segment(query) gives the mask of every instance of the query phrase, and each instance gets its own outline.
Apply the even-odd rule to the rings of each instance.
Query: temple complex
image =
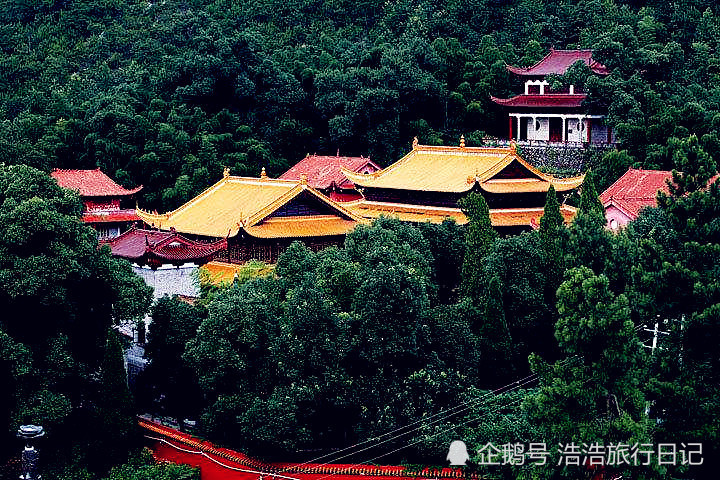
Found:
[[[243,263],[253,259],[274,264],[277,259],[294,240],[301,240],[310,248],[316,250],[332,245],[342,244],[345,236],[358,223],[367,221],[308,185],[307,178],[303,175],[299,181],[268,178],[263,168],[261,178],[254,178],[230,176],[227,168],[222,179],[176,210],[163,214],[151,213],[138,209],[138,214],[146,224],[155,229],[168,231],[173,229],[191,239],[205,241],[213,239],[227,239],[227,247],[214,255],[214,260],[232,263]]]
[[[359,174],[346,170],[342,171],[362,194],[363,199],[345,204],[356,215],[369,219],[377,218],[381,215],[394,216],[405,221],[419,223],[428,221],[438,223],[450,217],[460,224],[469,222],[457,205],[458,200],[471,192],[477,192],[483,195],[489,206],[492,225],[506,235],[530,229],[533,224],[538,222],[543,213],[547,190],[552,185],[561,197],[579,186],[585,175],[569,178],[559,178],[543,173],[528,163],[519,156],[513,143],[509,148],[466,147],[462,138],[459,147],[419,145],[415,139],[412,150],[397,162],[384,169],[368,174]],[[560,209],[567,223],[575,216],[576,208],[563,204]]]
[[[560,90],[551,90],[547,75],[564,75],[569,67],[579,61],[585,63],[595,74],[604,76],[609,74],[608,69],[593,59],[591,50],[551,50],[549,54],[533,66],[526,68],[507,66],[508,70],[524,79],[524,93],[508,99],[491,97],[492,101],[506,109],[509,116],[509,139],[521,142],[535,143],[549,142],[581,145],[586,144],[609,144],[614,142],[613,131],[604,124],[605,112],[593,112],[582,106],[588,96],[575,85],[570,85]]]
[[[353,172],[365,174],[377,171],[381,168],[368,158],[340,156],[338,152],[337,156],[327,156],[309,155],[281,175],[279,179],[299,181],[306,174],[308,185],[336,201],[350,201],[360,199],[361,195],[355,189],[353,184],[342,172],[343,168]]]
[[[131,189],[126,189],[119,185],[99,169],[89,170],[68,170],[55,169],[50,173],[60,187],[78,191],[84,206],[83,221],[96,229],[98,233],[98,238],[102,240],[116,237],[134,223],[140,220],[134,209],[135,194],[141,190],[142,186]]]

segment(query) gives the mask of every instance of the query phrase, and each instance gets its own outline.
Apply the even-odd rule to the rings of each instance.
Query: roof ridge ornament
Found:
[[[300,179],[300,185],[305,186],[309,185],[308,184],[308,177],[307,173],[302,173]]]
[[[265,167],[262,167],[260,177],[262,179],[267,179],[268,177]]]
[[[413,139],[412,145],[412,149],[414,150],[417,149],[418,145],[419,145],[418,138],[416,135]]]
[[[230,168],[227,166],[225,166],[223,170],[223,178],[225,178],[229,177],[230,173]]]
[[[461,149],[465,149],[465,138],[463,133],[460,138],[460,147]]]
[[[512,153],[516,153],[517,151],[517,145],[515,141],[511,141],[509,146],[510,150]]]

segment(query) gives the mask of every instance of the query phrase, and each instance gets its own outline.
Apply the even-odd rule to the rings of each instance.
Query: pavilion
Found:
[[[527,230],[542,217],[547,190],[552,185],[560,195],[569,193],[583,182],[584,175],[568,178],[560,178],[543,173],[520,157],[513,143],[509,148],[466,147],[462,137],[460,146],[434,146],[420,145],[415,138],[412,150],[400,160],[386,168],[370,174],[359,174],[346,170],[342,171],[362,194],[363,199],[345,204],[354,214],[369,219],[376,218],[381,215],[394,216],[405,221],[417,223],[428,222],[439,223],[450,217],[462,225],[469,221],[457,205],[458,200],[471,192],[479,192],[488,203],[492,225],[504,233],[510,234]],[[563,204],[560,210],[566,222],[570,222],[575,214],[576,208]]]
[[[75,170],[54,169],[50,174],[62,188],[78,191],[84,206],[83,221],[95,228],[98,233],[98,238],[102,240],[116,237],[140,219],[136,214],[133,203],[136,195],[142,189],[142,185],[132,189],[126,189],[115,182],[99,169],[85,170]]]
[[[607,68],[592,58],[592,50],[551,50],[547,55],[533,66],[525,68],[507,66],[509,71],[525,80],[524,93],[508,99],[490,97],[493,102],[503,107],[509,112],[509,138],[518,142],[539,143],[549,142],[579,145],[588,144],[610,144],[614,142],[613,130],[604,124],[605,112],[588,111],[584,103],[588,95],[572,84],[559,90],[551,90],[548,75],[564,75],[570,66],[577,62],[584,62],[595,75],[606,76],[609,72]]]

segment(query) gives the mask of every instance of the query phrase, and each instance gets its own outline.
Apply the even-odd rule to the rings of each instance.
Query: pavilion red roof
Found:
[[[592,50],[584,50],[580,49],[570,50],[559,50],[551,49],[549,53],[542,59],[534,65],[530,67],[519,67],[507,66],[508,70],[518,75],[527,76],[543,76],[551,74],[564,74],[571,65],[578,61],[582,61],[590,67],[593,72],[602,75],[608,75],[609,71],[605,66],[592,59]]]
[[[204,262],[210,260],[215,253],[227,248],[227,241],[223,239],[211,242],[199,242],[191,240],[173,231],[161,231],[132,228],[119,236],[107,242],[113,255],[140,263],[148,263],[157,265],[167,263]]]
[[[104,197],[125,196],[135,194],[141,190],[142,186],[132,189],[126,189],[119,185],[99,169],[89,170],[68,170],[54,169],[51,173],[51,175],[61,187],[73,190],[78,190],[81,197]]]
[[[586,94],[526,94],[521,94],[508,99],[502,99],[491,96],[491,100],[497,104],[509,107],[523,107],[546,108],[575,108],[580,107],[582,103],[586,98]]]
[[[606,209],[610,205],[616,206],[633,219],[637,217],[642,208],[656,206],[656,199],[658,191],[669,192],[668,181],[672,181],[672,172],[668,171],[647,170],[635,169],[630,168],[625,174],[600,195],[600,199]]]
[[[353,184],[346,177],[342,172],[340,168],[345,168],[354,172],[363,172],[367,166],[367,172],[373,172],[381,169],[367,157],[328,156],[308,155],[303,159],[280,176],[279,179],[290,180],[300,180],[303,174],[307,174],[307,182],[309,186],[318,189],[326,189],[330,187],[334,184],[335,186],[348,189],[353,188]]]

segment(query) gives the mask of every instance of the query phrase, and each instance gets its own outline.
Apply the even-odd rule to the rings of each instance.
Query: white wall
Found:
[[[583,121],[573,118],[569,118],[565,120],[566,124],[566,141],[571,142],[579,142],[586,141],[587,137],[587,133],[586,126]]]
[[[154,290],[154,299],[158,299],[165,295],[181,295],[195,297],[199,296],[199,291],[194,284],[193,273],[198,267],[193,263],[189,263],[178,267],[167,265],[161,266],[157,270],[153,270],[146,266],[140,267],[133,264],[133,270],[145,280],[146,284],[150,285]]]
[[[545,117],[538,117],[534,120],[533,118],[527,118],[528,126],[528,140],[536,140],[549,141],[549,118]],[[537,131],[535,127],[539,127]]]

